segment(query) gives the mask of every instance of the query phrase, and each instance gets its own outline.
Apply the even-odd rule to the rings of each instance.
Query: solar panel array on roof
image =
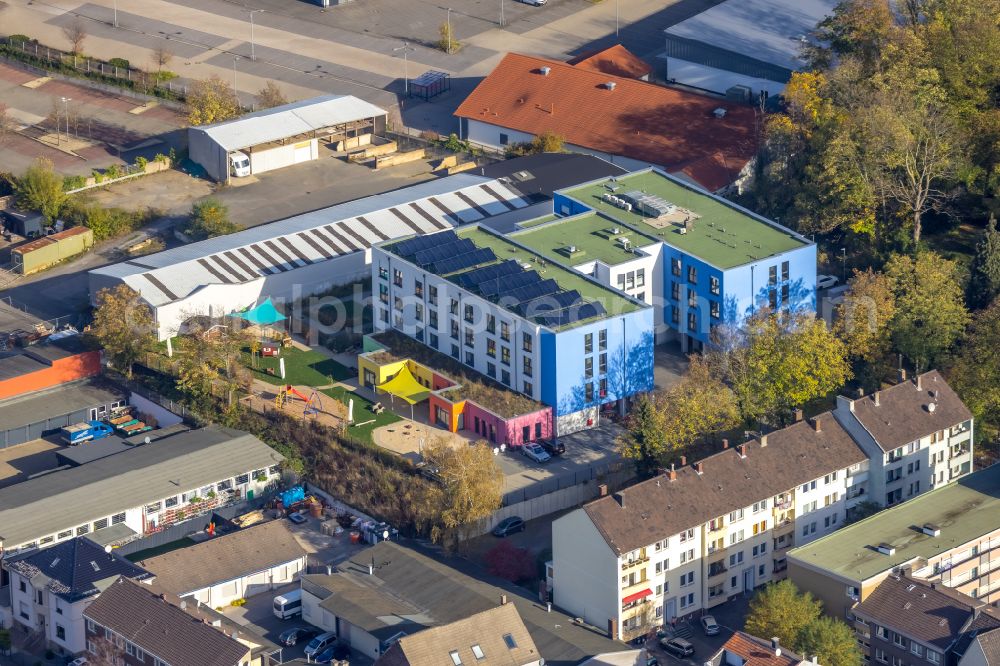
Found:
[[[483,267],[469,271],[460,275],[456,276],[456,282],[462,287],[470,290],[477,291],[480,285],[491,280],[495,281],[506,276],[517,274],[523,271],[520,265],[516,260],[509,259],[497,264]]]
[[[488,298],[492,298],[498,295],[503,291],[517,288],[540,281],[541,279],[538,273],[533,270],[523,270],[523,272],[496,279],[484,281],[479,284],[479,291],[482,296]]]
[[[560,291],[558,283],[552,277],[517,289],[508,290],[502,297],[503,299],[516,304],[527,302]]]
[[[416,237],[400,241],[387,248],[400,256],[409,259],[419,252],[446,242],[457,240],[458,238],[454,231],[450,230]]]
[[[474,251],[476,247],[475,243],[469,239],[456,239],[450,242],[446,242],[420,251],[414,254],[410,261],[424,268],[444,259]]]
[[[558,327],[563,326],[605,314],[606,312],[605,308],[599,302],[587,302],[578,306],[574,306],[553,312],[544,314],[534,318],[541,324],[552,327]]]
[[[580,293],[574,289],[570,291],[562,291],[518,304],[516,311],[523,316],[527,315],[533,317],[541,314],[559,310],[579,304],[582,300]]]
[[[455,256],[443,259],[433,264],[433,271],[440,275],[444,275],[462,270],[489,262],[496,261],[497,257],[491,248],[481,248]]]

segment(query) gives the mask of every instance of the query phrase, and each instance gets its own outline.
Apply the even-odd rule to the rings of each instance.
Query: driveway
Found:
[[[713,616],[720,627],[720,633],[714,636],[706,636],[701,627],[700,621],[696,619],[689,623],[679,622],[676,629],[677,635],[690,642],[695,648],[695,654],[685,659],[680,659],[666,653],[655,639],[647,642],[647,649],[663,664],[693,666],[701,666],[720,650],[722,646],[736,630],[742,630],[751,595],[739,595],[733,599],[711,609],[705,614]]]
[[[222,609],[224,614],[243,625],[247,625],[261,633],[268,639],[281,646],[278,637],[283,631],[298,626],[307,624],[300,617],[285,619],[280,619],[273,614],[272,607],[274,597],[299,588],[300,584],[296,582],[269,592],[258,594],[247,599],[245,605],[241,607],[226,606]],[[305,642],[289,647],[283,645],[281,655],[283,661],[304,657]]]

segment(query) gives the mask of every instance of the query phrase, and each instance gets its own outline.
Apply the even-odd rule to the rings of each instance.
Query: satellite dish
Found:
[[[106,544],[104,548],[105,553],[110,554],[112,550],[112,546],[110,544]]]
[[[384,530],[382,535],[384,540],[388,540],[389,538],[389,532],[388,530]]]
[[[144,442],[145,444],[149,444],[151,442],[151,438],[149,436],[145,436],[147,437],[144,437]]]

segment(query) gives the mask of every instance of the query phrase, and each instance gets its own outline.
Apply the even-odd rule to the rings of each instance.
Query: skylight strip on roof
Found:
[[[336,241],[322,230],[317,228],[307,232],[326,245],[336,255],[346,254],[351,251],[336,243]]]
[[[411,202],[409,205],[415,212],[432,225],[434,229],[441,230],[449,228],[449,225],[439,219],[423,208],[416,202]]]
[[[250,261],[265,274],[274,274],[280,272],[280,271],[267,264],[247,247],[241,247],[236,250]]]
[[[175,294],[162,282],[151,273],[142,274],[142,276],[171,300],[174,301],[178,299],[177,295]]]
[[[264,240],[261,244],[266,247],[282,260],[283,263],[288,266],[289,270],[306,265],[304,261],[297,261],[293,259],[281,248],[272,240]]]
[[[358,216],[356,219],[367,229],[376,235],[381,241],[388,240],[389,236],[386,235],[368,220],[363,216]]]
[[[213,276],[225,284],[233,284],[233,280],[220,272],[210,264],[205,258],[200,258],[195,261],[199,264]]]
[[[283,272],[291,269],[294,266],[286,264],[279,259],[272,255],[270,250],[264,247],[263,243],[258,243],[250,246],[255,252],[265,260],[274,272]]]
[[[434,199],[453,211],[461,220],[461,224],[475,222],[483,219],[483,216],[474,209],[470,208],[466,203],[452,193],[447,193],[434,198]]]
[[[518,208],[506,198],[495,190],[491,188],[488,184],[483,184],[478,187],[487,194],[497,200],[509,210],[512,211]]]
[[[371,247],[372,241],[362,235],[350,224],[353,220],[342,221],[337,227],[346,234],[355,239],[365,248]]]
[[[300,232],[297,236],[317,252],[325,259],[331,259],[334,255],[324,248],[311,236],[304,232]]]
[[[455,212],[446,205],[439,199],[435,197],[430,197],[426,200],[445,213],[455,224],[460,225],[464,223],[464,220]]]
[[[244,262],[232,251],[225,251],[223,254],[231,261],[243,270],[247,274],[255,278],[259,276],[259,272],[248,265]]]
[[[307,264],[312,264],[317,261],[308,256],[307,252],[294,244],[288,236],[280,236],[275,240],[282,245],[298,260]]]
[[[489,211],[478,203],[463,191],[459,190],[453,194],[464,202],[464,203],[477,212],[483,217],[491,217],[492,215]]]
[[[242,273],[238,271],[235,267],[226,262],[221,255],[211,255],[205,259],[212,262],[231,276],[235,278],[237,282],[245,282],[250,279]]]
[[[349,252],[360,250],[363,246],[358,245],[344,236],[332,225],[326,225],[324,228],[334,239],[348,249]]]
[[[530,206],[533,202],[527,198],[519,191],[512,186],[500,180],[489,184],[490,188],[508,201],[512,203],[518,208]]]
[[[406,225],[414,232],[420,234],[424,233],[424,230],[418,225],[412,221],[397,208],[393,207],[388,210]]]

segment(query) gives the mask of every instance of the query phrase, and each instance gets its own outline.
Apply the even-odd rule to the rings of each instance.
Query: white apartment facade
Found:
[[[832,532],[846,521],[850,490],[864,484],[865,455],[827,413],[712,456],[693,465],[674,470],[594,502],[553,522],[553,595],[557,606],[627,640],[658,626],[718,605],[738,594],[783,577],[786,566],[784,555],[793,544],[802,544]]]
[[[898,384],[857,399],[839,396],[834,416],[870,457],[870,500],[884,506],[892,506],[934,488],[954,481],[972,472],[973,416],[936,370],[908,379],[903,371]]]

